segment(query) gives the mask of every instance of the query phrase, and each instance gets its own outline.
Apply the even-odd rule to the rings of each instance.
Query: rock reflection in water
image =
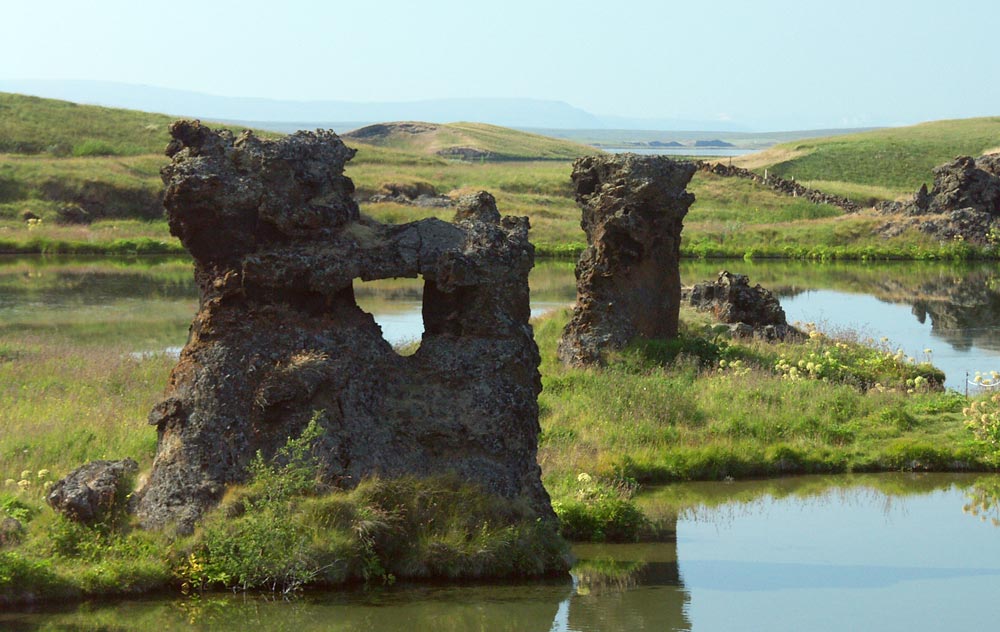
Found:
[[[676,541],[657,543],[617,545],[577,545],[573,551],[581,558],[574,567],[575,593],[561,606],[560,613],[565,618],[558,618],[553,630],[587,632],[601,630],[690,630],[692,626],[686,614],[691,597],[681,581],[678,563]]]
[[[639,496],[646,509],[661,517],[677,516],[677,542],[609,545],[577,545],[574,579],[508,584],[442,586],[405,585],[310,592],[290,602],[230,595],[203,595],[200,599],[130,601],[46,609],[33,613],[0,611],[1,630],[218,630],[383,630],[593,632],[600,630],[811,630],[994,629],[996,616],[988,606],[1000,590],[1000,532],[990,526],[1000,495],[1000,477],[994,475],[886,474],[878,475],[793,477],[758,481],[688,483],[666,486]]]

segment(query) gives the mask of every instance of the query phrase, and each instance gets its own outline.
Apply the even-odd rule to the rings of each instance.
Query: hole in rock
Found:
[[[354,280],[353,286],[355,299],[360,308],[373,316],[376,322],[381,328],[383,337],[399,355],[412,355],[419,347],[424,331],[422,304],[424,289],[424,282],[422,278],[392,278],[372,281]]]

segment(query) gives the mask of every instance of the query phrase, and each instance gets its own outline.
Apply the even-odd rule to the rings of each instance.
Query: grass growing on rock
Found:
[[[231,488],[220,506],[208,514],[193,535],[178,538],[166,532],[145,532],[122,520],[86,525],[70,522],[42,505],[43,488],[27,486],[0,493],[0,518],[15,518],[25,527],[13,545],[0,549],[0,603],[71,597],[123,595],[160,590],[179,590],[185,593],[222,588],[288,593],[310,585],[337,585],[350,582],[391,583],[398,579],[431,578],[464,579],[538,576],[566,570],[567,550],[554,524],[536,517],[525,502],[498,498],[455,477],[368,479],[349,492],[329,488],[318,481],[316,460],[311,456],[312,441],[321,433],[313,423],[297,438],[291,438],[271,463],[258,456],[251,467],[248,484]]]

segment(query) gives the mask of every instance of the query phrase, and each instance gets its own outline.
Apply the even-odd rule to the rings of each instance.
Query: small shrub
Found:
[[[77,157],[96,156],[111,156],[120,154],[117,148],[102,140],[88,139],[73,146],[72,151],[72,155]]]
[[[560,521],[560,532],[566,539],[578,541],[612,541],[616,542],[637,541],[650,527],[649,521],[638,507],[631,501],[636,486],[628,484],[615,485],[595,479],[588,474],[582,472],[578,477],[578,487],[574,496],[568,499],[554,502],[553,507]]]
[[[19,600],[26,595],[50,595],[66,589],[66,583],[55,573],[49,560],[30,559],[15,551],[6,552],[0,551],[0,603],[6,600]]]
[[[1000,453],[1000,393],[996,393],[973,402],[963,410],[966,426],[973,434],[976,440],[984,444],[995,452]]]

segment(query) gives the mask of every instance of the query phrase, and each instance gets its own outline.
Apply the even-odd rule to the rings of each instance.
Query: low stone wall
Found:
[[[793,181],[772,175],[765,177],[753,171],[735,166],[700,161],[696,163],[699,170],[723,177],[735,177],[751,180],[781,194],[793,197],[800,197],[817,204],[825,204],[835,206],[849,213],[854,213],[862,210],[862,206],[846,198],[826,193],[805,187]]]

